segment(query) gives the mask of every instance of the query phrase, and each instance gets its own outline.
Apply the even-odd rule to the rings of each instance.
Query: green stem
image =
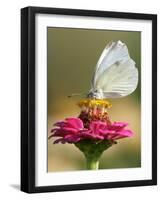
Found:
[[[90,170],[98,170],[99,168],[99,160],[94,160],[86,158],[86,168]]]
[[[99,141],[83,140],[82,140],[76,143],[75,144],[75,145],[84,155],[86,159],[86,168],[90,170],[95,170],[99,169],[99,160],[104,151],[106,150],[114,144],[110,141],[106,140]]]

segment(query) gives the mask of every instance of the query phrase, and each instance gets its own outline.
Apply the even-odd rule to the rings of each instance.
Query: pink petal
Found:
[[[56,131],[61,129],[59,128],[55,128],[51,130],[51,134],[52,133]]]
[[[90,128],[93,132],[93,134],[99,134],[101,129],[104,129],[106,127],[106,123],[105,122],[97,121],[92,121],[90,125]]]
[[[62,138],[56,140],[55,139],[54,144],[60,143],[65,144],[67,142]]]
[[[64,137],[64,140],[68,142],[73,143],[80,141],[80,139],[81,139],[79,135],[68,135]]]
[[[124,127],[128,125],[128,123],[126,122],[115,122],[112,124],[120,126],[124,126]]]
[[[63,121],[58,121],[60,122],[57,122],[53,125],[56,126],[61,127],[61,128],[65,126],[66,126],[67,123]]]
[[[75,134],[73,133],[78,133],[78,130],[74,128],[66,127],[65,127],[61,130],[67,132],[72,133]]]
[[[123,138],[127,137],[131,137],[133,134],[134,133],[130,130],[122,130],[122,131],[114,135],[113,136],[111,139],[115,139],[114,140]]]
[[[121,129],[126,127],[128,124],[127,122],[115,122],[111,125],[120,129],[121,127]]]
[[[76,129],[82,129],[84,126],[82,120],[78,118],[67,118],[66,120],[68,124],[68,128],[69,126]]]
[[[120,132],[120,135],[128,137],[131,137],[134,133],[130,130],[124,130]]]
[[[102,135],[93,133],[91,130],[86,131],[82,132],[78,135],[81,135],[79,136],[85,139],[104,139],[104,136]]]

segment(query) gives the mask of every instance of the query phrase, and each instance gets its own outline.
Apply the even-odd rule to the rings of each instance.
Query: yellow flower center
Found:
[[[82,101],[78,102],[78,106],[81,108],[86,107],[87,108],[102,107],[107,108],[111,108],[112,106],[112,105],[109,101],[100,99],[83,99],[85,100],[80,100]]]
[[[112,105],[107,100],[89,99],[85,99],[79,102],[78,101],[78,105],[81,109],[81,112],[79,116],[80,119],[84,122],[84,126],[87,127],[88,127],[91,121],[100,120],[109,124],[111,123],[108,114],[108,107],[109,109]]]

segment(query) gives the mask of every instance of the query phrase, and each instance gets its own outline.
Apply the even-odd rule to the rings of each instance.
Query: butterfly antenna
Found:
[[[74,94],[68,95],[69,98],[75,96],[86,95],[82,93],[76,93]]]

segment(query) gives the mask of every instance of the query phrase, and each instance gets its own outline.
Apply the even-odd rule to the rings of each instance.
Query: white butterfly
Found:
[[[116,41],[118,42],[112,42],[107,45],[103,51],[98,61],[92,81],[92,87],[87,96],[87,97],[99,99],[110,98],[118,98],[126,96],[132,93],[137,88],[138,80],[138,70],[135,66],[135,62],[130,58],[127,47],[125,44],[120,41]]]

